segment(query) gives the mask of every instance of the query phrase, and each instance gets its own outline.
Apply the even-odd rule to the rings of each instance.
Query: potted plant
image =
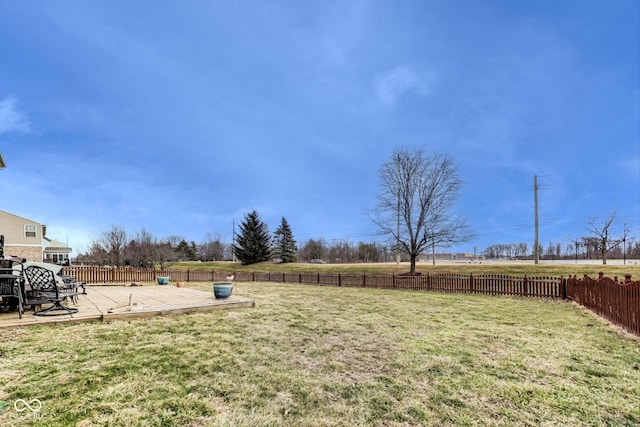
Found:
[[[213,285],[213,289],[214,295],[216,299],[223,299],[227,298],[231,295],[233,288],[233,287],[232,283],[228,282],[221,282],[219,283],[214,283]]]

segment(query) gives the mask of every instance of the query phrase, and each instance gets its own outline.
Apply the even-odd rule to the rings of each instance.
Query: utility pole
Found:
[[[232,261],[234,262],[236,261],[234,248],[235,246],[235,219],[233,219],[232,224],[232,245],[231,249],[232,257]]]
[[[399,237],[400,231],[400,195],[398,195],[397,217],[397,231],[396,235],[397,239],[396,244],[396,264],[398,265],[400,262],[401,255],[400,254],[400,246],[399,241],[400,235]]]
[[[436,263],[436,259],[435,246],[435,240],[433,240],[432,243],[432,263],[435,267]]]
[[[534,197],[535,219],[535,232],[534,255],[534,263],[537,264],[539,263],[539,229],[538,206],[538,191],[539,187],[537,181],[537,175],[534,174]]]
[[[622,240],[623,246],[623,265],[626,265],[626,239],[628,231],[627,227],[627,223],[624,223],[623,236]]]

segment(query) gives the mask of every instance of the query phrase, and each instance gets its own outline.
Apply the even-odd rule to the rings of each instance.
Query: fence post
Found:
[[[567,284],[566,280],[562,275],[559,280],[559,287],[560,287],[559,291],[560,295],[559,296],[564,300],[568,299],[567,298]]]
[[[475,293],[475,289],[474,278],[472,273],[470,273],[469,278],[470,289],[470,293]]]
[[[528,279],[525,273],[523,280],[523,295],[528,297],[529,293]]]

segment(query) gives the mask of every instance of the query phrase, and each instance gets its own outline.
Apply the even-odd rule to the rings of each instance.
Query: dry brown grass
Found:
[[[270,283],[236,283],[236,293],[256,299],[257,308],[124,322],[76,324],[16,330],[0,341],[3,359],[0,401],[12,403],[17,398],[38,398],[44,403],[39,419],[10,410],[0,414],[0,425],[83,426],[155,426],[178,425],[207,426],[456,426],[595,425],[628,426],[640,424],[640,342],[623,338],[594,316],[569,303],[547,300]],[[210,284],[189,284],[209,291]]]
[[[618,261],[604,265],[593,262],[576,264],[570,261],[563,263],[542,262],[537,265],[530,261],[505,261],[499,262],[487,261],[472,263],[450,263],[438,262],[435,266],[429,263],[418,263],[416,267],[417,271],[426,274],[450,273],[467,274],[501,274],[521,277],[525,275],[542,277],[547,276],[556,277],[574,275],[581,277],[586,274],[595,278],[601,270],[608,277],[618,276],[621,280],[625,274],[631,274],[636,278],[640,278],[640,262],[634,260],[623,266]],[[387,274],[393,273],[397,274],[409,271],[409,263],[403,263],[318,264],[300,263],[273,264],[269,262],[247,265],[229,262],[185,262],[171,265],[170,268],[183,269],[200,269],[229,271],[308,272],[374,274],[380,273]]]

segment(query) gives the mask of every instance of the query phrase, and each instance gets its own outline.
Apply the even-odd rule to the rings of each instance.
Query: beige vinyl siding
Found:
[[[36,222],[4,211],[0,210],[0,234],[5,235],[5,245],[4,252],[5,256],[16,256],[35,261],[42,261],[42,254],[43,250],[42,245],[42,225]]]
[[[0,210],[0,234],[5,235],[5,242],[17,245],[35,245],[42,246],[42,228],[41,224],[19,216]],[[31,237],[25,237],[25,226],[35,227],[35,236]]]

